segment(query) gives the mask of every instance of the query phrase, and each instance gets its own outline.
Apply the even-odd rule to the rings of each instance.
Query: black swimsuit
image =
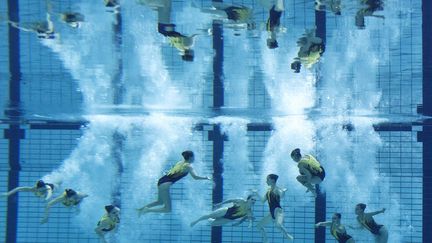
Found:
[[[335,230],[333,230],[333,227],[331,227],[330,232],[335,239],[340,243],[346,243],[348,240],[352,238],[352,236],[348,235],[346,232],[342,233],[338,232]]]
[[[184,164],[184,162],[182,163],[179,162],[165,175],[158,180],[158,186],[164,183],[169,182],[173,183],[173,184],[187,175],[188,175],[189,171],[182,167]],[[178,166],[180,166],[180,168],[175,168]]]
[[[275,219],[275,217],[274,213],[276,209],[277,208],[281,208],[280,201],[280,197],[278,193],[273,192],[270,188],[266,194],[267,199],[269,206],[270,212],[273,219]]]
[[[233,206],[229,208],[223,217],[224,218],[228,219],[233,220],[246,216],[241,213],[241,207],[238,205],[233,205]]]
[[[274,31],[275,28],[280,26],[280,20],[282,13],[281,11],[277,11],[275,10],[275,6],[273,6],[270,11],[269,13],[269,17],[267,23],[267,31]]]
[[[360,224],[362,225],[373,234],[375,235],[379,235],[380,233],[380,229],[384,226],[379,224],[378,224],[374,221],[373,217],[370,221],[362,220],[364,221],[359,220]]]
[[[158,32],[166,37],[184,37],[184,35],[180,34],[181,33],[175,31],[175,24],[170,24],[158,23]],[[170,29],[171,30],[167,30],[168,26]]]
[[[325,176],[325,171],[323,167],[321,166],[320,165],[321,171],[322,172],[316,173],[315,173],[311,170],[308,171],[314,176],[317,176],[318,177],[322,180],[324,180]]]

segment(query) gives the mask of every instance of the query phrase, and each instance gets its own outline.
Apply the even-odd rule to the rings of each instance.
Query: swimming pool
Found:
[[[254,29],[248,30],[244,23],[236,25],[205,10],[216,4],[209,1],[172,1],[170,16],[176,31],[186,36],[197,34],[193,48],[194,61],[183,61],[179,50],[170,44],[170,37],[157,32],[162,14],[154,10],[167,1],[147,1],[153,8],[134,1],[121,1],[118,9],[104,7],[104,1],[51,1],[49,8],[43,0],[1,0],[0,17],[23,23],[45,20],[49,11],[58,37],[47,40],[2,22],[0,32],[4,39],[0,44],[0,103],[3,110],[0,127],[5,135],[0,139],[1,189],[5,192],[17,186],[32,186],[39,178],[56,184],[55,198],[67,187],[88,194],[78,208],[52,207],[48,223],[40,224],[46,202],[25,191],[0,201],[0,237],[7,242],[99,242],[94,230],[107,204],[115,204],[122,209],[117,232],[105,235],[108,242],[262,242],[262,235],[255,225],[270,212],[266,203],[257,201],[253,207],[255,219],[250,229],[247,223],[236,226],[211,227],[206,221],[190,228],[191,221],[213,210],[214,203],[233,198],[245,198],[255,189],[262,196],[267,190],[266,175],[279,174],[278,184],[287,189],[281,203],[284,213],[284,226],[295,238],[294,242],[335,242],[328,229],[314,227],[315,223],[331,219],[333,213],[340,212],[344,225],[357,225],[354,209],[357,203],[367,203],[367,212],[386,208],[386,213],[374,216],[377,222],[385,225],[389,232],[389,242],[429,242],[432,236],[423,226],[429,223],[430,190],[422,185],[430,183],[430,124],[430,93],[427,86],[428,58],[423,51],[428,25],[421,22],[432,6],[419,0],[384,0],[384,8],[373,13],[385,18],[370,16],[360,1],[342,1],[341,15],[336,15],[327,5],[327,11],[315,11],[314,1],[285,0],[277,36],[278,48],[268,49],[266,23],[269,16],[269,6],[258,1],[233,1],[226,4],[253,8]],[[145,214],[138,218],[137,209],[157,198],[157,180],[180,159],[183,150],[192,150],[195,154],[194,169],[198,175],[211,176],[213,181],[195,181],[189,175],[171,187],[172,212],[165,214]],[[295,147],[315,156],[326,170],[326,176],[315,199],[296,179],[299,170],[289,154]],[[298,74],[290,67],[299,54],[298,40],[309,31],[325,43],[320,60],[309,67],[304,61]],[[61,22],[60,13],[80,12],[85,18],[78,29]],[[366,230],[346,229],[357,242],[373,242],[373,236]],[[273,224],[266,226],[269,242],[288,242]],[[358,22],[364,16],[364,26]]]

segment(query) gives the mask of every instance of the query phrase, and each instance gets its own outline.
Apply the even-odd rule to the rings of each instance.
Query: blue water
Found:
[[[370,211],[386,208],[386,213],[375,216],[376,221],[386,226],[390,233],[389,242],[422,242],[422,143],[417,140],[417,134],[422,128],[412,123],[423,119],[417,113],[417,105],[422,103],[421,0],[386,0],[383,11],[375,12],[386,18],[365,17],[365,30],[354,27],[355,16],[361,5],[356,1],[342,1],[342,15],[325,12],[326,49],[319,63],[310,69],[303,67],[300,73],[294,73],[289,66],[299,51],[296,42],[307,30],[316,28],[314,1],[285,0],[281,24],[287,31],[278,34],[279,48],[273,50],[267,49],[265,25],[269,11],[257,1],[229,2],[252,7],[257,28],[251,31],[223,28],[222,94],[213,87],[215,54],[213,39],[217,34],[213,28],[213,16],[199,10],[212,5],[210,1],[173,1],[172,19],[178,31],[189,35],[198,34],[194,48],[195,61],[183,62],[178,52],[157,30],[157,12],[134,1],[121,1],[121,18],[104,8],[102,1],[61,1],[51,2],[53,12],[78,11],[86,17],[80,29],[69,28],[54,15],[53,19],[60,38],[53,40],[40,40],[32,33],[19,31],[19,43],[0,42],[0,86],[10,88],[10,45],[19,47],[20,75],[20,102],[18,108],[12,105],[9,90],[4,87],[0,92],[0,105],[7,111],[21,111],[17,116],[5,111],[1,116],[0,129],[5,132],[14,124],[19,124],[25,135],[20,141],[19,160],[21,167],[18,176],[20,186],[30,186],[40,178],[61,185],[55,196],[70,186],[89,195],[76,211],[58,205],[52,208],[49,223],[40,225],[45,203],[29,193],[22,192],[8,203],[18,205],[16,242],[99,242],[94,229],[107,204],[116,203],[121,205],[121,223],[116,233],[107,234],[107,242],[213,242],[211,228],[205,221],[191,228],[190,222],[212,210],[213,196],[219,199],[246,197],[249,190],[256,189],[263,195],[266,189],[265,178],[268,173],[280,174],[278,184],[288,189],[281,203],[284,210],[284,225],[297,242],[315,242],[315,200],[296,180],[298,169],[288,154],[297,147],[316,156],[326,170],[327,176],[320,189],[326,194],[324,209],[328,221],[334,212],[340,212],[345,225],[356,225],[354,206],[361,202],[366,203]],[[193,150],[197,156],[193,167],[199,175],[215,175],[215,181],[195,181],[189,176],[172,186],[173,213],[160,215],[150,214],[138,217],[135,209],[157,198],[157,179],[181,158],[180,153],[185,150]],[[262,242],[262,236],[255,226],[269,212],[266,204],[258,202],[253,208],[256,219],[253,227],[228,225],[222,228],[221,242]],[[19,22],[31,22],[45,19],[46,6],[44,1],[20,0],[19,5]],[[1,190],[6,192],[11,177],[8,163],[13,159],[10,139],[0,138]],[[0,203],[0,238],[5,238],[11,228],[7,216],[7,201],[2,199]],[[357,242],[373,242],[372,234],[364,230],[348,230]],[[270,242],[288,242],[272,224],[266,227]],[[218,180],[214,167],[219,153],[223,167],[222,180]],[[392,123],[402,123],[411,128],[405,131],[400,128],[381,129]],[[3,19],[8,12],[6,0],[1,0],[0,15]],[[0,33],[8,41],[9,26],[2,22]],[[223,96],[223,107],[215,107],[214,100]],[[326,229],[325,242],[335,242]],[[218,127],[225,138],[215,138]]]

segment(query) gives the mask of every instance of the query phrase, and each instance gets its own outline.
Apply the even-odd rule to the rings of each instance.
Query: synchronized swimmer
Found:
[[[166,213],[171,212],[172,208],[171,203],[170,187],[176,182],[189,174],[196,180],[211,180],[211,177],[207,176],[198,176],[191,165],[194,161],[194,153],[191,151],[185,151],[181,153],[184,160],[176,163],[168,172],[168,173],[159,179],[157,184],[158,188],[158,196],[157,200],[142,207],[138,209],[139,215],[146,213],[152,212],[157,213]],[[158,208],[153,208],[157,206],[162,206]]]

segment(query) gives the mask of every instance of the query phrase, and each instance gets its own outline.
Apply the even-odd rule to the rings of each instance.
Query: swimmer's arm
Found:
[[[319,222],[315,224],[315,228],[316,227],[324,226],[323,227],[331,226],[332,222],[330,221],[327,221],[323,222]]]
[[[280,188],[279,191],[280,197],[284,197],[285,195],[286,190],[287,192],[287,188]]]
[[[35,190],[35,188],[33,187],[18,187],[8,192],[2,195],[7,197],[20,191],[29,192],[34,192]]]
[[[52,194],[52,190],[50,186],[46,185],[45,186],[47,190],[47,194],[45,198],[45,200],[47,200],[51,198]]]
[[[51,16],[49,12],[47,12],[46,15],[46,20],[48,24],[48,31],[50,32],[54,32],[54,25],[51,19]]]
[[[191,175],[193,179],[198,180],[210,180],[212,179],[208,176],[201,176],[197,175],[192,167],[190,167],[190,171],[189,172]]]
[[[63,199],[64,201],[65,196],[63,195],[60,196],[52,200],[46,205],[43,219],[41,221],[42,224],[46,223],[48,220],[50,207],[51,207],[55,204],[61,202]]]
[[[29,32],[33,32],[36,31],[30,28],[26,28],[21,26],[16,22],[10,21],[9,19],[8,23],[15,28],[23,31]]]
[[[381,210],[373,212],[365,213],[366,216],[371,216],[371,217],[376,215],[379,214],[384,213],[386,209],[384,208]]]
[[[88,195],[84,193],[79,193],[77,194],[80,199],[82,199],[88,197]]]
[[[232,203],[238,203],[240,201],[244,201],[241,199],[230,199],[226,200],[222,202],[221,202],[213,205],[217,207],[223,205],[223,204]]]

